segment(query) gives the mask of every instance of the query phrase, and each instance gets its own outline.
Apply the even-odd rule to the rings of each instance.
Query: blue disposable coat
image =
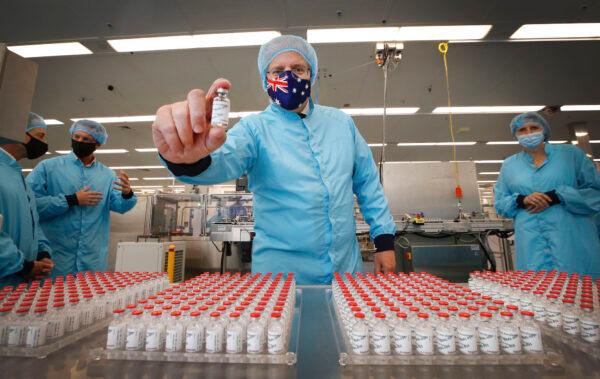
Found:
[[[0,149],[0,213],[3,217],[3,223],[0,233],[0,287],[4,285],[13,285],[23,281],[23,277],[17,274],[23,267],[24,260],[33,261],[37,258],[37,254],[42,251],[52,252],[48,242],[39,224],[35,197],[23,178],[22,169],[19,163],[4,151]]]
[[[333,272],[354,272],[362,270],[362,260],[355,233],[354,193],[364,217],[370,226],[371,237],[395,233],[396,228],[390,212],[370,149],[349,116],[337,109],[311,104],[308,114],[303,118],[274,104],[261,113],[245,117],[229,131],[224,145],[211,154],[212,162],[208,169],[195,177],[181,176],[180,180],[188,183],[208,185],[232,180],[248,173],[249,188],[254,195],[255,235],[253,246],[253,272],[294,272],[299,284],[327,284],[331,282]]]
[[[600,177],[592,161],[588,159],[582,150],[571,145],[559,145],[545,144],[547,159],[540,167],[536,167],[531,156],[523,151],[510,157],[503,163],[498,181],[495,187],[495,207],[500,215],[514,219],[517,268],[527,270],[556,269],[562,271],[600,276],[600,245],[594,218],[600,208]],[[534,192],[546,192],[555,190],[561,202],[537,214],[530,214],[524,209],[518,208],[516,200],[519,194],[528,195]]]
[[[96,160],[88,168],[71,152],[70,154],[45,160],[39,163],[27,177],[27,181],[35,194],[42,227],[50,242],[55,263],[54,275],[61,275],[83,271],[105,271],[107,267],[109,240],[109,221],[110,211],[125,213],[134,207],[137,201],[136,197],[125,199],[120,191],[113,189],[113,183],[117,178],[115,172]],[[73,194],[89,185],[92,191],[101,192],[103,197],[99,204],[92,206],[69,206],[65,196]]]

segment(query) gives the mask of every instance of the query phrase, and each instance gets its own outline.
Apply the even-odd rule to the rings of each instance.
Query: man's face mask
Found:
[[[531,134],[517,136],[517,137],[519,144],[525,148],[530,149],[534,149],[536,148],[544,141],[545,137],[543,132],[536,132],[534,133],[529,133]]]
[[[306,100],[310,96],[311,86],[310,80],[306,79],[302,79],[292,72],[288,70],[283,72],[276,78],[267,78],[267,92],[273,102],[287,110],[293,110],[299,108]]]
[[[75,141],[77,140],[72,140],[72,149],[74,153],[77,157],[81,159],[86,157],[92,154],[96,149],[96,143],[83,142]]]
[[[48,144],[36,138],[30,134],[26,133],[30,137],[30,141],[23,144],[26,150],[28,160],[29,159],[36,159],[40,157],[45,154],[48,150]]]

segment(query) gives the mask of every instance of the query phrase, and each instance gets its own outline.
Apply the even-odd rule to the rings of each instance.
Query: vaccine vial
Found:
[[[352,350],[354,354],[369,354],[369,328],[365,321],[364,322],[365,316],[363,313],[355,313],[355,321],[350,331],[350,342],[352,346]]]
[[[393,342],[394,350],[395,354],[402,355],[412,355],[412,330],[407,321],[407,314],[402,312],[397,314],[397,322],[394,327],[392,332],[393,338]]]
[[[212,114],[211,121],[211,125],[221,127],[227,130],[229,127],[229,123],[230,101],[228,95],[228,90],[224,88],[217,88],[217,96],[213,99]]]

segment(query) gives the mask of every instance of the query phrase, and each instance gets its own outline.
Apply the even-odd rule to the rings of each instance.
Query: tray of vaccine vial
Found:
[[[328,294],[330,313],[339,352],[339,365],[539,365],[554,367],[562,365],[562,356],[546,348],[540,328],[533,320],[533,313],[518,314],[514,308],[499,307],[492,299],[485,299],[463,286],[454,284],[426,273],[396,274],[336,274]]]
[[[125,309],[117,309],[107,330],[105,347],[92,350],[90,354],[93,360],[117,360],[225,363],[274,364],[292,365],[296,363],[302,291],[296,288],[293,274],[254,274],[226,273],[222,275],[205,273],[183,283],[175,285]]]
[[[108,317],[114,309],[121,307],[125,304],[144,297],[161,289],[167,285],[168,279],[161,273],[93,273],[87,272],[57,278],[54,282],[50,279],[40,282],[19,285],[15,288],[7,287],[0,290],[0,356],[31,357],[42,358],[106,327],[110,321]]]

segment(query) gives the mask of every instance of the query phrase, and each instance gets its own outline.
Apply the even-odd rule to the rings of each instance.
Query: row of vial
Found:
[[[273,312],[269,314],[256,312],[233,312],[226,314],[211,312],[207,317],[196,311],[185,314],[180,311],[175,311],[165,314],[161,311],[146,313],[139,309],[126,316],[122,310],[116,310],[112,321],[108,329],[106,349],[114,350],[160,352],[179,353],[179,352],[216,354],[221,353],[238,354],[242,353],[255,354],[282,354],[287,351],[286,344],[289,328],[289,317],[283,317],[281,312]]]
[[[101,293],[84,292],[82,299],[72,293],[67,300],[51,287],[44,285],[41,290],[33,284],[23,297],[19,292],[19,287],[10,293],[0,307],[0,346],[35,348],[59,339],[66,335],[88,327],[106,318],[115,308],[123,306],[125,301],[139,297],[151,290],[163,288],[165,284],[162,274],[157,273],[143,279],[134,285],[106,293],[99,291]],[[48,296],[54,293],[54,297]]]
[[[500,354],[543,353],[543,348],[540,329],[535,323],[531,312],[524,311],[522,319],[517,322],[511,312],[502,312],[502,317],[500,321],[494,319],[491,313],[481,312],[478,318],[473,318],[468,312],[460,313],[456,319],[452,319],[448,313],[441,312],[436,315],[420,312],[415,320],[409,319],[406,313],[398,313],[396,320],[387,320],[385,313],[367,314],[359,312],[354,315],[354,320],[344,323],[344,327],[348,336],[353,354],[404,355],[428,355],[439,354],[443,355],[462,354],[469,355],[480,354]]]
[[[533,292],[529,286],[520,284],[509,284],[514,280],[522,281],[522,273],[512,273],[488,274],[484,275],[478,274],[471,274],[469,284],[472,289],[480,291],[484,294],[518,304],[524,310],[530,310],[534,312],[536,321],[570,335],[577,336],[583,341],[595,345],[600,344],[600,307],[598,303],[597,286],[586,285],[585,280],[581,282],[577,281],[573,284],[561,284],[560,277],[551,273],[542,275],[544,279],[551,275],[552,280],[548,282],[548,289],[538,286]],[[499,275],[503,275],[502,280],[496,279]],[[511,278],[513,276],[520,279]],[[589,284],[592,279],[588,279]]]

